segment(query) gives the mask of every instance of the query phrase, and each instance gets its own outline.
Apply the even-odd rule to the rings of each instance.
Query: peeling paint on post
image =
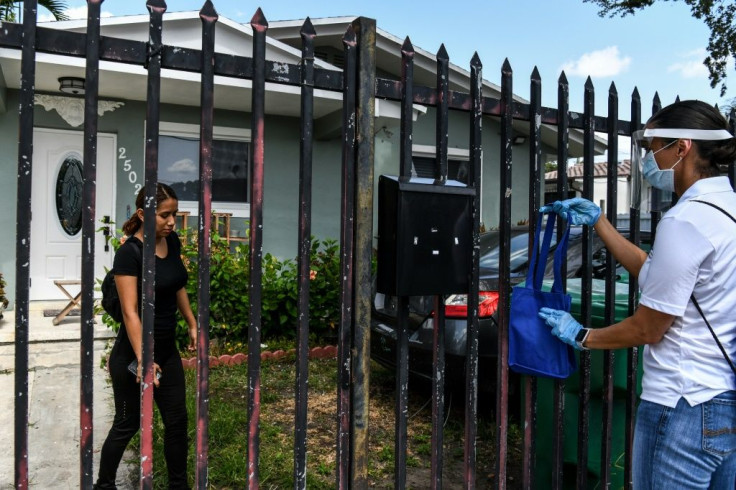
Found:
[[[19,119],[17,204],[16,213],[16,284],[15,307],[16,311],[15,330],[15,371],[14,388],[15,398],[14,421],[14,483],[16,489],[26,490],[28,486],[28,422],[29,410],[28,371],[29,349],[28,343],[29,325],[30,252],[32,173],[35,79],[35,57],[37,0],[24,1],[24,12],[22,36],[21,75]]]
[[[307,481],[307,434],[308,384],[309,322],[310,277],[312,201],[312,165],[314,114],[314,41],[316,33],[310,19],[306,18],[300,33],[302,39],[301,122],[299,179],[299,197],[298,256],[297,261],[298,275],[297,294],[298,300],[297,361],[296,372],[294,466],[294,488],[299,489],[306,489]]]
[[[265,140],[265,76],[266,32],[269,24],[259,7],[251,21],[253,32],[253,72],[252,105],[251,182],[250,249],[250,262],[248,352],[248,450],[247,459],[248,489],[255,490],[259,488],[259,469],[258,464],[260,435],[259,431],[260,413],[261,364],[260,353],[262,316],[262,261],[264,166]]]
[[[370,370],[370,328],[371,306],[371,269],[373,228],[374,142],[376,58],[376,21],[361,16],[352,23],[357,39],[357,133],[355,235],[354,277],[355,281],[354,308],[353,364],[352,447],[352,489],[362,490],[368,487],[368,414]]]
[[[353,326],[354,256],[354,221],[356,124],[357,52],[356,36],[352,25],[349,25],[343,38],[344,53],[343,82],[342,137],[341,217],[340,242],[340,269],[341,273],[340,290],[340,321],[338,337],[338,388],[337,401],[338,423],[336,451],[336,485],[341,490],[350,489],[351,433],[352,409],[351,405],[352,367],[353,359],[351,345]]]
[[[148,72],[147,91],[145,160],[144,237],[156,237],[156,198],[158,175],[158,152],[160,109],[161,80],[162,21],[167,5],[163,0],[149,0],[147,5],[150,15],[149,42],[147,64]],[[141,490],[153,489],[153,384],[154,375],[153,370],[155,302],[155,257],[156,239],[145,239],[143,244],[142,305],[142,363],[143,377],[140,384],[141,390],[141,433],[140,438]]]
[[[87,38],[85,88],[83,172],[82,212],[81,289],[82,294],[81,311],[80,378],[80,488],[90,488],[93,483],[93,399],[94,387],[93,380],[94,358],[94,290],[95,282],[94,271],[96,220],[97,140],[98,123],[99,55],[100,11],[101,0],[88,0]]]
[[[211,1],[207,0],[199,13],[202,25],[201,79],[200,96],[200,130],[199,153],[200,162],[199,187],[198,228],[197,329],[197,388],[196,399],[195,482],[196,488],[203,490],[208,487],[209,427],[209,362],[210,286],[210,273],[212,177],[214,107],[214,64],[216,23],[219,17]]]

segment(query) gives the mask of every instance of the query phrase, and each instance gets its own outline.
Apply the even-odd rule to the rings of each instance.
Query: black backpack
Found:
[[[101,305],[107,314],[115,321],[122,324],[123,317],[121,304],[115,282],[115,277],[112,270],[109,270],[105,276],[101,284],[101,290],[102,294]],[[134,248],[139,254],[139,259],[142,255],[142,245],[137,241]]]

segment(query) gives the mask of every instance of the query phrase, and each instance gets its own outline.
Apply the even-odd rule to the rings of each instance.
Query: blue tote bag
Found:
[[[552,215],[548,218],[540,252],[539,248],[540,234],[544,215],[540,213],[535,233],[534,246],[531,255],[526,282],[512,289],[509,325],[509,368],[515,372],[522,374],[562,379],[566,378],[576,370],[576,357],[572,347],[564,343],[551,334],[551,329],[538,315],[539,308],[546,307],[570,312],[571,297],[563,292],[561,274],[562,261],[566,255],[569,235],[569,221],[562,237],[559,241],[554,256],[554,282],[551,291],[542,291],[542,283],[547,259],[556,221]]]

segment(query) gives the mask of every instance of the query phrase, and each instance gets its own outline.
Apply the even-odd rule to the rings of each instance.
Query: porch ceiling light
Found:
[[[77,95],[83,95],[85,92],[85,79],[76,77],[60,77],[58,80],[60,85],[58,89],[62,92]]]
[[[518,135],[513,137],[513,142],[512,140],[513,145],[520,145],[525,143],[526,139],[526,137],[524,136],[518,136]]]

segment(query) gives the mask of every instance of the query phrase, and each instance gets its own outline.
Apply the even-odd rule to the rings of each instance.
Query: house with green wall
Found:
[[[38,52],[36,56],[31,242],[30,300],[64,299],[52,281],[81,278],[81,228],[74,218],[80,210],[74,196],[81,183],[85,60]],[[96,206],[99,222],[110,219],[118,229],[135,209],[134,199],[144,180],[147,71],[142,67],[102,60],[99,67],[98,152]],[[263,250],[282,258],[293,258],[297,252],[300,127],[300,87],[266,83]],[[213,210],[230,216],[231,236],[243,238],[249,217],[249,167],[251,80],[216,76],[214,93]],[[190,227],[197,214],[197,199],[200,74],[163,69],[161,81],[159,179],[178,190],[181,212],[190,213]],[[16,291],[15,261],[20,75],[21,51],[6,48],[0,49],[0,166],[0,193],[7,208],[0,215],[0,250],[0,270],[7,282],[6,293],[12,304]],[[314,127],[312,233],[319,238],[338,238],[340,229],[341,128],[342,94],[315,88]],[[481,199],[481,222],[487,227],[498,226],[499,196],[500,125],[498,119],[487,117],[483,121],[483,147]],[[400,103],[377,98],[375,109],[375,177],[399,173]],[[355,16],[311,20],[316,31],[315,46],[318,68],[342,70],[342,37]],[[512,221],[526,219],[529,169],[528,123],[514,124],[514,129]],[[435,158],[435,109],[417,105],[413,106],[413,171],[419,176],[431,171]],[[299,32],[304,20],[268,22],[266,58],[276,62],[298,64],[301,58]],[[165,13],[162,38],[165,45],[201,49],[201,22],[198,12]],[[449,128],[449,178],[464,180],[469,156],[468,114],[450,111]],[[215,52],[252,57],[252,27],[220,16],[216,25]],[[377,77],[399,80],[402,39],[380,29],[379,18],[376,40]],[[148,40],[149,17],[145,15],[101,18],[101,35],[144,42]],[[414,68],[415,84],[432,87],[436,84],[436,56],[415,46]],[[101,230],[94,247],[97,278],[112,264],[113,252]],[[450,90],[469,92],[469,70],[450,63]],[[556,128],[542,126],[543,161],[556,159]],[[44,27],[85,33],[86,19],[39,24]],[[582,155],[582,133],[570,132],[569,156]],[[499,97],[500,87],[484,80],[484,96]],[[606,144],[596,139],[596,153],[603,153]],[[499,73],[493,66],[483,73]]]

